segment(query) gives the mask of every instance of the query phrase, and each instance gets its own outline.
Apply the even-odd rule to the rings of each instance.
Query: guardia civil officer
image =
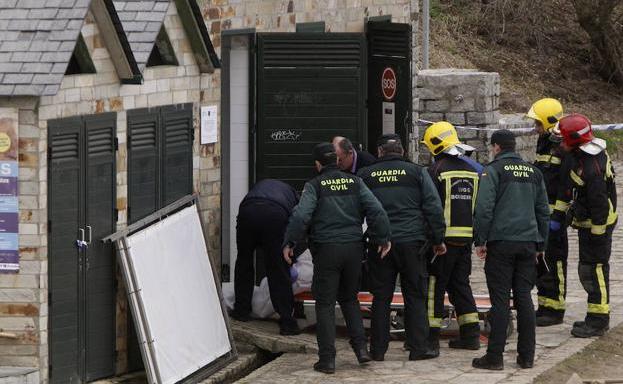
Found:
[[[563,115],[563,107],[559,101],[551,98],[544,98],[534,103],[525,116],[534,120],[535,128],[539,135],[537,143],[535,164],[541,171],[544,177],[550,208],[553,214],[550,221],[550,230],[547,247],[543,259],[537,263],[537,272],[538,308],[536,312],[536,326],[549,326],[562,323],[566,306],[566,288],[568,245],[567,233],[565,220],[557,219],[558,215],[555,211],[566,212],[568,206],[563,199],[558,199],[559,194],[565,193],[567,188],[566,177],[561,171],[563,161],[566,155],[561,146],[562,139],[555,128],[558,121]]]
[[[363,253],[362,226],[364,218],[367,222],[370,241],[377,246],[382,255],[386,254],[391,249],[389,220],[382,206],[359,177],[342,171],[337,168],[337,159],[334,148],[331,143],[320,143],[313,149],[313,156],[319,175],[306,183],[299,203],[294,210],[287,227],[283,252],[284,259],[290,263],[293,253],[293,247],[309,234],[309,243],[314,265],[312,292],[316,301],[317,339],[319,350],[319,360],[314,366],[315,370],[326,373],[335,373],[335,304],[337,299],[345,319],[350,338],[351,345],[360,364],[370,362],[359,303],[357,298]]]
[[[434,161],[428,169],[442,202],[446,224],[445,241],[448,250],[445,256],[437,258],[429,265],[429,303],[433,306],[428,308],[430,329],[429,343],[433,349],[439,350],[439,336],[444,308],[444,298],[446,290],[457,312],[460,332],[460,337],[449,342],[449,348],[477,350],[480,346],[479,335],[480,328],[477,310],[470,284],[473,225],[473,212],[480,174],[483,169],[482,165],[464,156],[465,151],[474,151],[473,147],[461,143],[453,125],[442,121],[431,125],[424,133],[423,142],[434,157]]]
[[[563,147],[571,153],[573,160],[569,173],[573,186],[575,198],[571,207],[572,226],[578,230],[579,248],[579,265],[578,270],[581,283],[588,295],[587,313],[584,321],[575,321],[571,333],[577,337],[602,336],[609,326],[609,261],[611,253],[612,233],[618,218],[616,211],[617,205],[617,197],[614,179],[614,170],[606,149],[606,141],[594,137],[591,123],[587,117],[579,114],[573,114],[560,119],[559,127],[563,140]]]
[[[477,256],[485,260],[485,273],[492,306],[490,312],[491,329],[487,351],[483,357],[474,359],[472,364],[475,368],[503,370],[503,356],[506,340],[506,332],[509,319],[509,304],[511,289],[513,294],[513,300],[517,313],[518,332],[517,363],[521,368],[531,368],[533,364],[535,345],[535,313],[531,296],[531,291],[534,286],[536,277],[535,257],[540,256],[545,248],[549,229],[549,209],[546,190],[541,172],[534,166],[524,161],[515,151],[515,139],[511,131],[500,130],[493,133],[490,141],[495,159],[485,167],[481,177],[476,203],[474,222],[474,238]]]
[[[439,353],[427,347],[428,326],[426,305],[427,279],[427,256],[424,251],[428,227],[432,233],[432,242],[435,252],[441,255],[446,252],[443,241],[445,227],[441,203],[434,186],[425,168],[407,161],[403,157],[403,149],[399,135],[383,135],[377,142],[379,159],[375,164],[360,171],[359,175],[383,205],[390,219],[392,234],[392,249],[386,257],[373,246],[368,253],[370,288],[373,293],[371,335],[371,355],[374,360],[382,361],[389,344],[390,306],[394,293],[397,274],[401,276],[401,287],[405,303],[405,317],[406,345],[410,351],[409,360],[419,360],[437,357]]]

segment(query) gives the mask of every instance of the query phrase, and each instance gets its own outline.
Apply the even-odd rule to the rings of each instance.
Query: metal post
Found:
[[[423,0],[423,30],[422,59],[422,69],[429,69],[429,51],[430,29],[430,0]]]

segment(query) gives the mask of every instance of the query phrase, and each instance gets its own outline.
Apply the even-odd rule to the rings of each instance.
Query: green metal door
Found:
[[[115,202],[115,187],[116,113],[55,120],[48,122],[49,195],[49,325],[50,383],[80,383],[114,375],[115,341],[115,279],[114,254],[111,247],[100,244],[100,239],[114,231],[116,219]],[[88,248],[77,249],[76,240],[91,242]]]
[[[366,46],[363,34],[341,33],[265,33],[257,35],[257,119],[255,135],[255,173],[253,181],[269,178],[279,179],[289,183],[300,190],[305,182],[315,174],[311,154],[313,146],[319,142],[329,141],[336,135],[348,137],[355,143],[365,146],[367,142],[365,101],[366,93]]]

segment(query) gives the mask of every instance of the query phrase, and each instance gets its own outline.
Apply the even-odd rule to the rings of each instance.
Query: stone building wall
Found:
[[[193,103],[195,138],[193,150],[193,190],[201,195],[200,204],[210,238],[209,253],[218,260],[219,241],[220,177],[219,149],[216,144],[200,145],[199,119],[201,105],[219,104],[219,83],[219,75],[200,73],[174,4],[171,2],[164,25],[179,62],[179,66],[163,66],[146,68],[143,73],[144,81],[141,85],[121,84],[92,14],[88,14],[81,31],[96,69],[96,74],[65,75],[57,95],[38,98],[0,98],[0,106],[19,108],[19,143],[20,273],[0,276],[0,331],[17,335],[18,339],[0,338],[0,365],[39,367],[42,379],[48,377],[48,309],[47,166],[47,126],[50,119],[110,112],[117,112],[117,137],[120,145],[117,154],[117,207],[119,211],[118,229],[127,226],[127,149],[126,110],[182,103]],[[125,291],[120,289],[117,296],[117,371],[125,371],[127,343],[126,336],[128,314]]]
[[[483,163],[490,161],[489,146],[489,140],[494,129],[505,128],[510,129],[530,126],[530,122],[525,121],[518,117],[502,119],[499,111],[500,77],[498,73],[480,72],[471,70],[451,69],[433,69],[418,72],[416,95],[419,99],[418,108],[420,119],[435,122],[445,120],[456,126],[464,126],[484,129],[483,130],[457,129],[460,140],[476,148],[476,152],[472,157]],[[517,142],[517,151],[525,158],[531,161],[534,157],[536,135],[531,132],[516,132]],[[430,153],[422,146],[417,159],[422,163],[427,165],[430,161]],[[422,138],[425,129],[425,125],[420,125],[419,132]]]
[[[37,115],[38,97],[0,97],[0,107],[16,110],[18,119],[19,173],[18,181],[19,201],[19,234],[20,272],[16,274],[0,274],[0,331],[5,335],[0,337],[0,366],[38,366],[40,353],[47,355],[47,333],[42,322],[47,320],[47,305],[39,304],[47,294],[45,287],[47,275],[47,269],[45,241],[46,226],[45,218],[46,212],[40,205],[40,173],[39,154],[41,149]]]

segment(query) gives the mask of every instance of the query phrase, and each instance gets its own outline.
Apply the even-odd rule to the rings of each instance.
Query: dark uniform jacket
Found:
[[[382,206],[359,177],[339,170],[336,166],[332,165],[323,167],[320,175],[305,184],[299,204],[295,208],[291,217],[286,231],[285,244],[295,244],[305,238],[309,231],[309,239],[311,243],[338,243],[361,242],[363,238],[362,223],[366,217],[370,239],[373,244],[383,244],[390,240],[391,235],[388,217]]]
[[[552,214],[552,219],[564,223],[564,220],[558,220],[561,213],[564,215],[568,208],[567,202],[570,197],[570,184],[567,177],[568,174],[562,169],[568,167],[568,155],[562,149],[559,142],[553,141],[550,132],[540,135],[537,143],[536,158],[534,163],[539,169],[542,172],[547,190],[548,200]],[[566,161],[567,164],[563,165]]]
[[[609,156],[605,150],[596,155],[590,155],[578,149],[573,152],[573,162],[570,168],[569,175],[573,184],[575,199],[572,210],[573,218],[572,226],[576,228],[589,228],[592,235],[604,235],[608,227],[615,225],[618,217],[616,212],[617,202],[616,189],[614,179],[614,171]]]
[[[442,202],[446,227],[445,237],[447,243],[458,245],[471,244],[473,233],[473,214],[478,188],[479,176],[483,168],[480,164],[466,159],[460,156],[453,156],[443,153],[435,157],[435,161],[428,169]]]
[[[256,183],[241,202],[241,206],[258,200],[269,201],[283,208],[289,216],[298,202],[298,198],[295,190],[289,185],[281,181],[273,179],[265,179]]]
[[[392,240],[401,243],[426,240],[428,229],[432,230],[432,240],[434,244],[440,244],[444,238],[445,227],[441,202],[434,185],[425,168],[407,161],[400,156],[394,155],[382,157],[373,165],[361,170],[359,175],[383,205],[390,219],[391,224]]]
[[[485,167],[481,177],[476,203],[474,221],[474,241],[477,246],[493,241],[516,241],[537,242],[539,252],[544,249],[549,230],[549,209],[546,190],[541,172],[534,166],[522,160],[520,156],[513,152],[504,152],[497,155],[495,159]]]
[[[355,166],[355,173],[357,173],[362,169],[375,163],[377,160],[374,156],[369,153],[365,151],[361,151],[357,150],[356,152],[357,154],[357,158]]]

